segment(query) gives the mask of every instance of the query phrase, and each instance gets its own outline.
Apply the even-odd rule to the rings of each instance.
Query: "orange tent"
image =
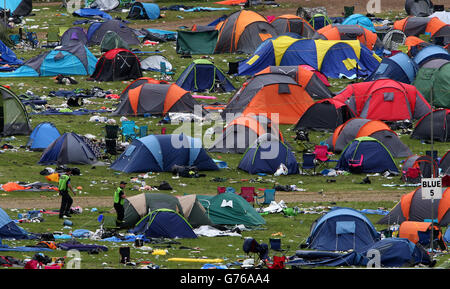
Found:
[[[428,246],[431,238],[431,233],[433,229],[434,240],[438,238],[441,249],[445,250],[447,247],[444,243],[441,229],[435,225],[433,226],[431,222],[423,222],[405,221],[400,225],[399,229],[399,233],[398,238],[405,238],[416,244],[420,243],[423,245]]]
[[[376,41],[380,42],[379,41],[377,34],[359,25],[335,25],[331,24],[324,27],[316,31],[316,36],[313,37],[313,39],[323,38],[323,37],[327,40],[358,40],[370,49],[373,50],[377,44],[382,45]]]

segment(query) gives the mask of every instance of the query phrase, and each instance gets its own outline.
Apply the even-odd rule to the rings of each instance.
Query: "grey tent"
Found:
[[[171,63],[164,56],[160,55],[152,55],[141,61],[141,69],[144,70],[157,71],[161,71],[161,66],[163,62],[165,66],[165,72],[169,72],[172,71],[173,67]]]
[[[3,86],[0,86],[0,92],[2,97],[0,99],[0,136],[19,135],[26,135],[30,134],[32,130],[27,112],[23,104],[17,96],[10,90]]]
[[[400,45],[404,45],[407,37],[404,32],[400,30],[393,29],[391,30],[385,34],[382,40],[385,49],[390,50],[398,50],[398,49]]]
[[[75,133],[71,132],[72,133],[65,133],[52,142],[44,151],[38,163],[38,164],[43,165],[58,164],[56,165],[73,164],[94,164],[98,165],[103,164],[98,161],[97,157],[94,151],[80,136]]]
[[[396,133],[389,128],[390,127],[383,122],[378,120],[374,120],[358,118],[352,118],[337,128],[333,134],[325,141],[334,152],[339,153],[343,151],[348,144],[358,137],[369,136],[378,140],[389,150],[393,157],[408,157],[412,155],[411,151],[399,138]]]
[[[194,227],[198,227],[204,225],[214,225],[208,216],[206,209],[203,206],[198,199],[196,195],[192,194],[191,195],[177,196],[183,210],[183,214],[189,223]]]
[[[123,21],[119,20],[112,19],[102,23],[92,23],[87,32],[88,38],[88,45],[99,45],[101,42],[105,34],[109,31],[113,31],[117,33],[128,45],[140,45],[140,41],[135,33],[134,29],[128,27]]]
[[[92,8],[96,8],[103,11],[110,11],[115,9],[119,7],[120,3],[120,1],[118,0],[96,0],[92,2],[89,7]]]
[[[65,31],[61,37],[60,43],[62,46],[66,46],[71,45],[71,44],[80,42],[84,45],[87,45],[87,41],[88,42],[86,33],[82,27],[72,27]]]
[[[129,50],[129,46],[116,32],[112,31],[107,31],[104,35],[102,40],[100,44],[100,48],[101,52],[106,52],[113,49],[118,48],[123,48]]]
[[[431,141],[431,124],[433,119],[433,141],[446,142],[450,141],[450,109],[436,109],[438,110],[433,110],[433,114],[429,113],[424,116],[417,122],[413,131],[410,138],[417,139],[427,141]]]
[[[407,14],[411,16],[427,17],[431,15],[432,14],[434,10],[433,8],[433,4],[431,0],[406,0],[405,3],[405,9]]]
[[[450,150],[448,150],[441,159],[439,163],[439,167],[441,170],[441,174],[446,175],[450,175]]]

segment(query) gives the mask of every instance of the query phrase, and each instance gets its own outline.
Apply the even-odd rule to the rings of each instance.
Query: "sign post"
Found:
[[[431,255],[433,255],[433,251],[434,229],[434,199],[438,199],[438,200],[442,198],[442,182],[441,178],[423,178],[422,181],[422,199],[430,199],[431,201],[431,222],[432,226],[431,237]]]

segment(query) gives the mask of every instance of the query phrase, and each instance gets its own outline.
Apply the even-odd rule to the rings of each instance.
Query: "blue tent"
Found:
[[[49,145],[61,135],[57,128],[52,123],[48,122],[42,122],[36,126],[30,135],[28,142],[26,146],[33,150],[42,150],[46,149]]]
[[[447,50],[440,46],[436,45],[432,45],[426,47],[422,49],[417,53],[413,59],[416,64],[420,67],[426,63],[427,62],[433,59],[443,59],[450,60],[450,54]]]
[[[0,239],[29,239],[29,235],[26,231],[15,224],[14,222],[2,208],[0,208]]]
[[[375,33],[376,33],[376,30],[374,25],[370,19],[370,18],[361,14],[353,14],[346,18],[341,24],[346,25],[359,25]]]
[[[163,172],[172,171],[173,165],[184,166],[196,166],[200,171],[209,170],[218,170],[217,166],[204,149],[199,139],[192,138],[183,134],[177,135],[172,135],[149,135],[145,137],[133,140],[131,144],[126,149],[111,166],[111,169],[128,173],[135,172]]]
[[[327,251],[340,251],[355,250],[357,251],[375,243],[380,239],[380,235],[368,218],[356,210],[349,208],[334,208],[326,214],[317,219],[312,225],[310,235],[306,242],[308,248]]]
[[[82,8],[73,12],[73,15],[76,16],[86,18],[96,18],[100,17],[100,18],[108,20],[112,19],[112,17],[107,13],[98,9],[94,8]]]
[[[308,65],[321,72],[326,76],[332,78],[342,78],[367,77],[378,67],[381,60],[376,54],[357,40],[343,40],[339,41],[331,40],[298,39],[283,35],[276,38],[266,40],[256,49],[255,53],[246,60],[239,62],[238,69],[238,75],[253,75],[262,70],[268,66],[289,66]]]
[[[130,19],[147,19],[154,20],[159,18],[160,14],[160,9],[158,5],[154,3],[149,3],[135,2],[130,8],[129,14],[128,14],[127,18]]]
[[[450,226],[448,226],[443,237],[443,238],[446,243],[450,243]]]
[[[90,75],[94,72],[97,61],[97,58],[83,44],[78,42],[79,43],[71,43],[70,45],[64,46],[48,52],[45,52],[27,61],[20,67],[16,70],[11,72],[0,73],[0,77],[30,77],[51,76],[55,76],[59,74],[70,75]]]
[[[23,61],[17,58],[16,54],[7,46],[0,40],[0,65],[6,65],[4,64],[13,65],[22,65]],[[8,67],[0,67],[0,70],[10,70],[14,68]]]
[[[177,85],[186,90],[196,92],[201,92],[205,91],[212,92],[228,92],[232,91],[236,89],[231,82],[220,69],[207,59],[197,59],[192,62],[180,75],[176,82]]]
[[[382,61],[376,71],[373,72],[365,81],[372,81],[383,78],[388,79],[392,79],[403,83],[410,84],[414,82],[418,69],[417,65],[406,54],[402,53],[397,53],[391,57],[385,58],[384,57]]]
[[[282,163],[288,168],[288,174],[298,174],[299,170],[299,166],[294,154],[292,152],[286,145],[275,137],[268,134],[266,134],[259,137],[255,143],[247,149],[238,166],[238,168],[252,174],[263,173],[274,174]]]
[[[136,224],[135,228],[129,231],[135,234],[142,234],[148,238],[197,238],[197,237],[188,221],[181,215],[175,211],[168,209],[158,209],[153,211],[143,218]]]
[[[398,169],[389,150],[382,143],[376,139],[371,137],[360,137],[355,139],[345,148],[340,157],[336,166],[336,170],[341,170],[362,173],[381,173],[387,171],[398,173]],[[350,163],[354,164],[360,164],[352,169]]]

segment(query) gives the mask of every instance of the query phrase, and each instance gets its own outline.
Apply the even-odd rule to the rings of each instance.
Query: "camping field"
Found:
[[[175,177],[170,172],[145,174],[117,172],[109,168],[108,159],[102,159],[107,165],[67,165],[80,169],[81,174],[72,177],[72,184],[77,190],[73,205],[81,207],[82,212],[71,217],[72,226],[65,226],[58,215],[45,214],[41,223],[20,223],[21,228],[33,233],[48,233],[61,232],[67,235],[77,229],[85,229],[94,232],[101,227],[98,218],[100,214],[114,216],[113,193],[120,181],[128,181],[126,190],[127,197],[146,192],[155,192],[179,196],[187,194],[216,195],[218,186],[233,187],[237,192],[242,187],[251,186],[261,190],[273,188],[274,184],[285,185],[294,185],[300,190],[293,192],[277,192],[275,198],[277,202],[284,201],[288,208],[298,208],[300,213],[290,216],[283,213],[263,214],[266,224],[260,227],[241,231],[241,236],[201,237],[194,239],[177,239],[161,244],[146,244],[142,247],[135,247],[133,242],[113,242],[76,239],[81,243],[108,246],[108,251],[95,254],[81,253],[80,269],[136,269],[149,265],[156,265],[163,269],[199,269],[206,263],[196,262],[169,261],[168,258],[193,258],[222,259],[218,264],[239,268],[236,264],[248,258],[242,249],[244,238],[252,237],[261,243],[269,243],[270,238],[281,238],[285,256],[292,256],[309,235],[312,223],[325,212],[337,206],[359,209],[389,210],[395,206],[403,194],[413,191],[416,187],[406,186],[399,176],[384,176],[380,174],[369,174],[370,184],[362,183],[367,174],[351,174],[334,176],[310,175],[252,175],[237,169],[242,155],[210,153],[211,158],[226,162],[229,167],[215,171],[206,171],[201,178],[189,178]],[[38,164],[42,152],[29,151],[25,146],[29,136],[16,135],[0,138],[0,144],[11,146],[0,150],[0,184],[11,182],[48,182],[40,172],[47,167]],[[46,97],[47,107],[58,108],[65,107],[67,100],[61,97],[49,96],[50,92],[60,90],[88,89],[98,87],[113,94],[119,94],[131,81],[103,82],[86,81],[87,76],[73,76],[78,84],[60,85],[51,77],[0,78],[0,84],[9,87],[17,95],[25,94]],[[108,112],[82,115],[43,115],[38,113],[45,108],[26,106],[33,127],[42,122],[52,122],[61,133],[74,132],[80,135],[90,135],[100,142],[105,137],[104,122],[94,120],[94,116],[112,118],[120,125],[120,117],[111,117]],[[33,2],[33,15],[25,16],[22,24],[15,26],[9,33],[16,34],[20,26],[37,33],[40,46],[45,44],[48,31],[71,26],[74,21],[82,19],[71,15],[57,2]],[[0,205],[12,219],[31,210],[59,210],[60,200],[57,191],[31,192],[0,191]],[[130,20],[129,28],[152,28],[176,30],[183,26],[190,28],[193,24],[206,25],[220,16],[239,10],[239,6],[227,6],[230,10],[204,12],[161,11],[165,16],[156,20]],[[176,52],[176,42],[170,41],[161,44],[133,47],[148,52],[158,51],[170,61],[175,69],[172,78],[173,82],[193,60],[204,57],[210,60],[226,73],[228,69],[228,63],[245,59],[249,55],[233,54],[194,55],[190,58],[182,58]],[[325,5],[333,16],[341,16],[344,6],[358,4],[356,12],[364,13],[365,1],[309,1],[279,0],[280,7],[256,6],[251,8],[266,16],[271,15],[294,14],[299,6],[314,6]],[[132,118],[138,126],[147,125],[150,134],[159,134],[164,126],[168,133],[185,133],[202,138],[209,128],[222,124],[215,121],[201,124],[183,125],[183,131],[180,124],[158,124],[162,117],[149,116]],[[403,1],[382,1],[382,14],[376,15],[393,20],[405,17]],[[92,110],[105,109],[113,112],[119,100],[93,97],[85,99],[81,108]],[[401,139],[414,154],[423,155],[432,148],[431,144],[410,138],[409,134],[398,132]],[[292,125],[281,125],[282,134],[292,147],[297,159],[301,163],[300,145],[296,141]],[[49,49],[43,48],[15,47],[14,51],[18,57],[27,60]],[[433,257],[437,261],[434,268],[450,268],[450,258],[447,252],[437,252]],[[225,93],[203,93],[217,98],[201,101],[207,103],[226,103],[235,92]],[[130,246],[132,265],[120,264],[119,247]],[[2,240],[3,244],[11,247],[35,245],[39,240]],[[329,137],[331,133],[311,131],[309,136],[312,143],[318,144]],[[35,252],[0,252],[0,255],[9,255],[21,260],[33,258]],[[351,81],[330,79],[331,91],[337,92],[345,88]],[[143,190],[143,183],[155,188],[165,180],[174,189],[169,191]],[[209,1],[183,2],[185,6],[224,7]],[[66,257],[66,269],[72,256],[66,256],[67,252],[62,250],[42,253],[50,257]],[[449,148],[449,143],[436,142],[432,145],[441,157]],[[379,232],[389,227],[375,223],[383,216],[367,214]],[[247,78],[243,76],[229,77],[235,87],[240,88]],[[108,13],[114,17],[126,18],[127,10]],[[168,1],[154,1],[161,7],[174,5],[180,2]],[[99,46],[88,47],[98,59],[102,54]],[[144,76],[160,79],[161,73],[145,71]],[[400,168],[405,158],[395,158],[396,165]],[[138,57],[143,58],[151,54],[141,53]],[[88,24],[81,24],[82,28],[88,28]],[[282,255],[279,251],[270,255]],[[158,249],[164,250],[160,255]]]

